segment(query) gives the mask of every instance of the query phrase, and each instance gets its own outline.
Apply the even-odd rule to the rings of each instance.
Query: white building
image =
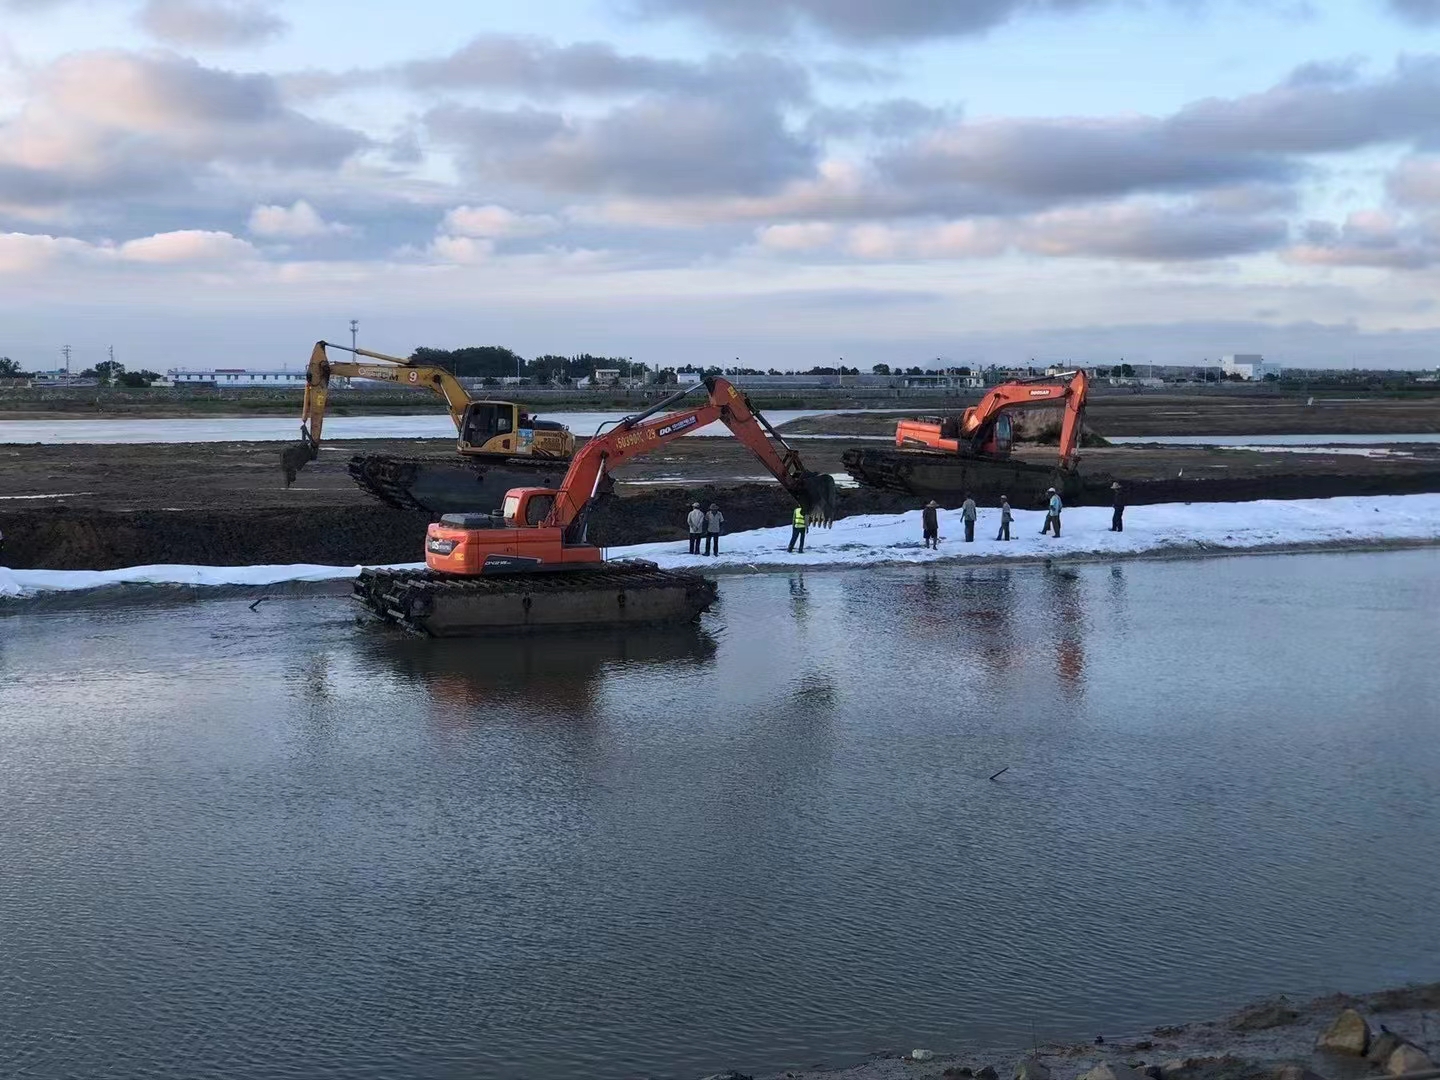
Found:
[[[1279,376],[1281,372],[1281,365],[1265,363],[1262,354],[1231,354],[1221,357],[1221,369],[1224,376],[1237,375],[1243,380],[1248,381],[1260,380],[1269,375]]]
[[[259,387],[287,388],[304,388],[306,381],[305,370],[293,371],[253,371],[246,369],[217,369],[193,371],[181,369],[170,369],[166,374],[166,380],[173,386],[213,386],[218,388]]]

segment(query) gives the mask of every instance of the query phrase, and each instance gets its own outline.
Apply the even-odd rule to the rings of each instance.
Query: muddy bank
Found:
[[[1251,1005],[1222,1020],[1158,1028],[1144,1033],[1100,1032],[1095,1040],[1077,1044],[1047,1043],[1041,1026],[1036,1045],[915,1059],[910,1048],[896,1048],[854,1067],[795,1069],[755,1080],[929,1080],[978,1077],[982,1080],[1009,1080],[1023,1076],[1025,1080],[1076,1080],[1106,1065],[1092,1080],[1314,1080],[1392,1076],[1403,1060],[1392,1057],[1394,1047],[1405,1044],[1422,1056],[1403,1055],[1414,1066],[1440,1054],[1436,1011],[1440,1009],[1440,983],[1357,996],[1336,995],[1295,1003],[1282,997]],[[1317,1045],[1345,1009],[1358,1012],[1367,1032],[1363,1053],[1349,1053]],[[714,1078],[753,1080],[744,1074],[720,1072]]]
[[[164,563],[219,565],[310,563],[333,565],[377,564],[420,561],[429,516],[363,503],[356,505],[318,505],[302,509],[246,508],[131,510],[62,506],[0,511],[5,540],[0,563],[18,569],[108,569]],[[788,525],[794,508],[790,498],[775,484],[699,485],[642,489],[610,500],[593,517],[590,538],[603,547],[685,539],[684,519],[692,502],[717,503],[725,514],[727,533]],[[1127,485],[1128,502],[1141,514],[1145,505],[1167,502],[1226,502],[1265,498],[1316,498],[1356,495],[1403,494],[1440,490],[1439,467],[1433,473],[1385,477],[1319,475],[1289,478],[1285,484],[1242,477],[1139,481]],[[898,493],[862,489],[839,492],[840,516],[901,513],[921,506],[919,499]],[[1077,503],[1109,504],[1109,486],[1095,481]],[[982,506],[996,501],[984,491],[975,493]],[[948,509],[960,505],[957,497],[944,500]],[[1017,501],[1016,509],[1039,509]]]
[[[346,565],[421,561],[429,516],[393,510],[377,505],[354,507],[319,506],[304,510],[244,509],[130,511],[53,508],[0,512],[5,541],[0,563],[16,569],[107,569],[165,563],[216,565],[308,563]],[[694,498],[722,505],[730,533],[789,523],[794,505],[777,486],[757,484],[723,488],[660,489],[610,501],[593,517],[591,539],[604,546],[684,539],[684,519]],[[911,508],[912,500],[876,492],[844,492],[841,509],[847,515],[895,512]]]

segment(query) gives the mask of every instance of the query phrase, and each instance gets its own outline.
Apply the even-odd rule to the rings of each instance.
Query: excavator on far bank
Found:
[[[841,458],[848,473],[862,485],[958,502],[968,492],[978,495],[1007,493],[1022,500],[1040,495],[1048,484],[1068,494],[1080,490],[1077,467],[1089,381],[1083,369],[1057,375],[1001,384],[988,391],[978,403],[957,416],[910,418],[897,423],[894,450],[851,448]],[[1064,405],[1056,467],[1021,462],[1011,457],[1014,441],[1013,413],[1034,408],[1051,408]]]
[[[364,570],[355,585],[355,598],[381,619],[433,637],[462,636],[484,632],[693,620],[716,599],[715,585],[697,574],[661,570],[652,563],[636,561],[606,562],[603,550],[590,541],[588,530],[592,513],[613,490],[612,471],[627,462],[718,421],[747,446],[794,499],[812,525],[829,526],[838,510],[834,477],[806,470],[799,455],[739,391],[724,378],[706,377],[707,402],[699,406],[658,416],[692,391],[680,391],[588,442],[576,455],[558,489],[523,487],[507,492],[500,513],[448,514],[428,527],[424,571]]]
[[[457,432],[460,459],[449,465],[430,460],[370,454],[352,456],[347,468],[354,482],[369,494],[394,508],[441,514],[457,508],[496,509],[510,487],[558,482],[575,451],[575,436],[562,424],[537,420],[523,405],[503,400],[475,400],[449,371],[376,352],[319,341],[314,345],[308,367],[301,426],[301,440],[283,449],[280,459],[288,488],[302,468],[318,456],[331,379],[336,376],[384,381],[400,387],[428,390],[444,399]],[[380,363],[330,360],[326,349],[335,349]]]

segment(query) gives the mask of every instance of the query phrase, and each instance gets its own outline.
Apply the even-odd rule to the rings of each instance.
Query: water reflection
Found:
[[[1077,697],[1083,688],[1085,661],[1083,638],[1085,631],[1085,621],[1082,604],[1080,575],[1077,571],[1054,564],[1047,560],[1045,564],[1045,577],[1054,599],[1055,620],[1054,625],[1056,664],[1062,687],[1068,697]]]
[[[712,666],[718,646],[713,636],[697,626],[632,628],[537,637],[430,640],[384,632],[372,627],[357,636],[357,648],[367,664],[389,671],[405,682],[421,684],[431,697],[453,714],[476,715],[500,705],[559,711],[572,716],[588,716],[596,709],[607,672],[632,673],[652,668],[671,672]]]

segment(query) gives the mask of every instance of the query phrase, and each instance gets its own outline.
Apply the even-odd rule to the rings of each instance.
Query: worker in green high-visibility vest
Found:
[[[804,510],[797,506],[794,511],[792,523],[792,533],[787,551],[794,552],[798,540],[799,552],[803,554],[808,524]]]

